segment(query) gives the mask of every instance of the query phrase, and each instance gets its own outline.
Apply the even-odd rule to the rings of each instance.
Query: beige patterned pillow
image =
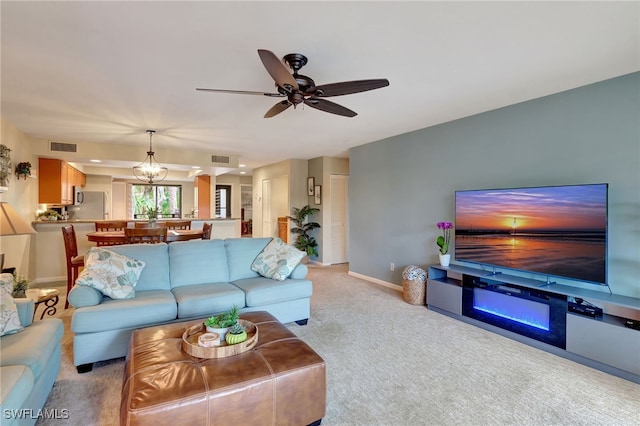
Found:
[[[265,277],[282,281],[286,279],[300,262],[307,254],[292,246],[285,244],[280,238],[274,238],[262,251],[256,258],[251,265],[251,269],[256,272]]]
[[[23,326],[21,325],[16,305],[12,296],[14,278],[12,274],[6,273],[0,275],[0,336],[16,333],[23,330]]]
[[[145,265],[143,261],[130,258],[109,250],[94,247],[89,250],[85,256],[85,266],[75,283],[77,284],[91,287],[99,291],[103,294],[113,299],[129,299],[135,297],[135,286]]]

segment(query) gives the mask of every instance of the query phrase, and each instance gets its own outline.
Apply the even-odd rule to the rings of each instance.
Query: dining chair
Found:
[[[166,221],[164,224],[165,227],[169,229],[180,229],[187,230],[191,229],[191,220],[183,220],[181,221]]]
[[[95,222],[95,232],[102,231],[117,231],[122,230],[127,227],[127,221],[101,221],[99,222]]]
[[[126,244],[132,244],[147,243],[152,244],[166,242],[167,240],[167,227],[156,227],[154,228],[125,228],[125,240]]]
[[[202,239],[207,239],[205,240],[211,239],[212,225],[211,223],[205,222],[203,226],[203,232]]]
[[[119,231],[124,230],[127,226],[127,221],[103,221],[99,222],[95,222],[95,232],[114,231]],[[105,246],[114,245],[113,243],[100,241],[95,244],[98,246]]]
[[[134,225],[135,228],[140,228],[159,227],[164,227],[166,223],[167,222],[155,222],[155,225],[153,226],[152,227],[148,221],[143,221],[141,222],[135,222]]]
[[[84,255],[78,255],[78,251],[75,230],[72,224],[67,226],[62,227],[62,231],[65,249],[67,272],[67,295],[65,303],[65,309],[67,309],[69,305],[68,297],[69,293],[75,282],[78,276],[80,267],[84,267]]]

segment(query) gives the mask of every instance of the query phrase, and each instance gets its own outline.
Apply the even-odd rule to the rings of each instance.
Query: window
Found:
[[[231,218],[231,185],[216,185],[215,213],[216,217]]]
[[[150,208],[154,207],[158,209],[158,218],[181,218],[182,214],[181,210],[182,204],[182,185],[142,185],[132,184],[131,199],[133,207],[133,219],[147,218],[146,212]]]

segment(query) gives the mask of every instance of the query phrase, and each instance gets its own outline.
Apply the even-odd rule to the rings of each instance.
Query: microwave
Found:
[[[84,200],[84,195],[81,186],[74,186],[73,189],[73,204],[75,205],[79,205],[83,204]]]

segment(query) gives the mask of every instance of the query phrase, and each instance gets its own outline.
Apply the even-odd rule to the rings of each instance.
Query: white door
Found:
[[[348,223],[347,204],[347,190],[348,176],[340,175],[330,175],[331,219],[331,255],[330,264],[344,263],[348,261],[348,249],[347,238],[348,232],[347,227]]]
[[[263,218],[262,235],[264,237],[273,237],[272,223],[271,208],[271,180],[267,179],[262,181],[262,220]]]

